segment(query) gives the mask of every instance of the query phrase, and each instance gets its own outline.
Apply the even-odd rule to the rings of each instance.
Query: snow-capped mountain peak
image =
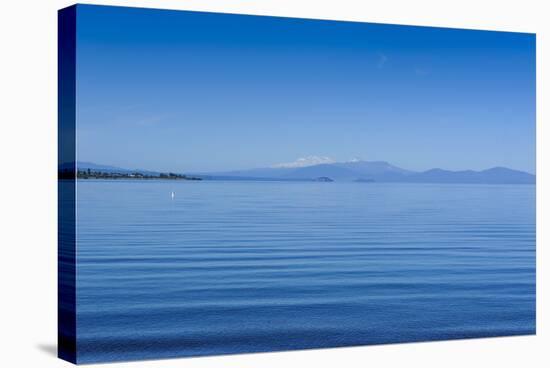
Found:
[[[322,164],[331,164],[337,162],[329,157],[323,156],[306,156],[308,157],[299,158],[295,161],[286,163],[282,163],[271,166],[274,168],[296,168],[312,166]]]

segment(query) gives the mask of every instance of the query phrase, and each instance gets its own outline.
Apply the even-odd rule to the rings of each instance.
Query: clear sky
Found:
[[[535,173],[535,36],[531,34],[480,31],[282,18],[92,6],[79,6],[77,13],[77,98],[78,160],[125,167],[167,171],[213,171],[265,167],[313,155],[344,161],[357,157],[366,160],[383,160],[408,169],[423,170],[438,167],[452,170],[479,169],[501,166]]]

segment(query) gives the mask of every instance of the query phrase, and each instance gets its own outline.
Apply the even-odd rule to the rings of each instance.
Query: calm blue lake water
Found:
[[[78,362],[92,362],[282,350],[524,334],[535,334],[535,185],[487,185],[270,182],[172,181],[78,181],[77,237],[78,241],[77,292]]]

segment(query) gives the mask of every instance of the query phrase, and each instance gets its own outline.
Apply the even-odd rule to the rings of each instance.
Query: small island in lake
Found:
[[[321,177],[317,177],[319,178],[314,179],[314,181],[321,182],[333,182],[334,180],[329,177],[323,176]]]

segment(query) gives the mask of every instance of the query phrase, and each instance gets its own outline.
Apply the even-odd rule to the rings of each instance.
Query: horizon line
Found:
[[[58,163],[58,168],[64,165],[69,165],[75,163],[75,165],[78,169],[78,164],[89,164],[97,166],[109,167],[113,169],[119,169],[129,171],[146,171],[162,173],[180,173],[203,174],[230,173],[230,172],[256,170],[262,169],[277,170],[293,170],[322,165],[333,165],[357,162],[380,163],[384,163],[400,169],[409,171],[412,173],[424,173],[429,171],[438,170],[453,172],[482,172],[494,169],[506,169],[525,173],[536,177],[536,171],[533,172],[526,170],[517,169],[501,165],[491,166],[484,169],[463,169],[453,170],[440,167],[434,167],[423,170],[416,170],[406,169],[392,164],[387,161],[381,160],[360,160],[336,161],[328,163],[320,163],[297,167],[285,167],[263,166],[239,169],[202,170],[166,170],[139,168],[131,168],[110,164],[99,163],[92,161],[77,161]]]

